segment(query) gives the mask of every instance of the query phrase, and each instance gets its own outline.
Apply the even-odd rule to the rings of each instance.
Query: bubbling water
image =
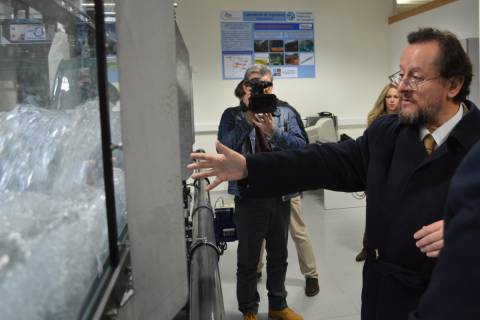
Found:
[[[0,308],[4,320],[76,319],[92,285],[101,274],[108,257],[108,243],[98,101],[92,100],[73,109],[65,110],[49,110],[30,105],[19,105],[7,112],[0,112]],[[126,213],[123,169],[116,167],[113,171],[116,201],[118,227],[121,231],[126,223]],[[120,121],[118,112],[111,114],[112,140],[120,142]]]

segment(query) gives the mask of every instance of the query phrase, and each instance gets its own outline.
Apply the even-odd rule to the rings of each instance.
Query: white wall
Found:
[[[311,0],[287,1],[289,0],[241,1],[181,0],[177,9],[177,21],[189,49],[193,71],[195,119],[198,130],[216,128],[222,112],[227,107],[236,105],[233,90],[238,80],[222,80],[220,46],[220,29],[219,14],[221,10],[298,10],[314,12],[315,20],[316,62],[316,79],[278,79],[275,83],[275,91],[280,98],[289,102],[304,116],[322,111],[330,111],[338,115],[341,123],[362,124],[379,91],[387,81],[386,76],[389,65],[389,51],[387,18],[391,9],[391,1],[379,0],[364,0],[360,1],[342,0],[317,1]]]
[[[392,71],[398,69],[399,60],[402,49],[407,45],[406,37],[408,33],[422,27],[434,27],[444,30],[448,30],[456,34],[460,40],[479,36],[479,0],[459,0],[432,10],[392,24],[390,28],[391,64]]]

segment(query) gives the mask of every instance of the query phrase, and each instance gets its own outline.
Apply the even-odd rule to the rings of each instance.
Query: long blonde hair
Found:
[[[375,103],[374,106],[367,116],[367,126],[370,126],[371,123],[379,117],[388,114],[385,100],[389,89],[393,88],[397,89],[396,85],[391,84],[387,84],[383,89],[380,94]]]

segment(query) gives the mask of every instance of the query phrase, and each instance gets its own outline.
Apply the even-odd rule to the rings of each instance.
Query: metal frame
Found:
[[[100,111],[101,132],[103,160],[103,169],[105,188],[106,205],[109,247],[110,254],[109,258],[112,269],[117,266],[119,261],[117,225],[116,217],[115,196],[113,177],[113,171],[111,141],[111,131],[109,114],[107,71],[106,54],[105,45],[106,41],[105,30],[105,20],[103,0],[94,0],[95,8],[95,22],[97,69],[99,105]]]

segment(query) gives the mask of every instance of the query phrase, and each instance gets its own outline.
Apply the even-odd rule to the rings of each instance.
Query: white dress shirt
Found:
[[[426,135],[431,134],[434,139],[436,143],[436,148],[438,147],[446,141],[451,132],[458,123],[463,117],[463,108],[465,107],[463,103],[460,103],[459,109],[455,115],[435,130],[434,132],[430,132],[425,126],[421,126],[419,130],[419,135],[420,141],[423,141]]]

